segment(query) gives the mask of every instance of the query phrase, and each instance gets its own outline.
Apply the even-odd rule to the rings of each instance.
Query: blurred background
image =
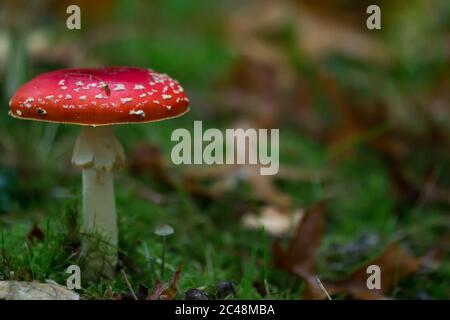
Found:
[[[325,293],[317,284],[317,276],[335,299],[377,299],[386,297],[408,299],[450,299],[450,92],[450,2],[445,0],[335,1],[279,0],[177,0],[127,1],[123,0],[69,1],[0,0],[0,194],[0,280],[54,280],[64,284],[67,266],[77,262],[79,243],[77,224],[81,185],[80,172],[69,164],[78,126],[18,121],[7,116],[9,99],[20,85],[41,73],[59,68],[118,65],[144,67],[168,74],[181,82],[191,100],[191,112],[181,118],[150,124],[116,126],[116,132],[128,155],[128,168],[117,174],[116,187],[119,218],[121,259],[118,268],[126,271],[134,288],[145,297],[161,298],[324,299]],[[280,172],[275,176],[261,176],[249,166],[173,166],[170,161],[171,131],[182,126],[192,130],[194,120],[203,120],[203,127],[230,128],[241,127],[280,128]],[[83,284],[82,298],[127,298],[130,292],[120,274],[115,279]],[[153,231],[164,222],[176,230],[167,240],[167,274],[160,279],[162,241]],[[382,290],[367,290],[365,267],[375,263],[382,268]],[[366,28],[366,8],[373,3],[381,7],[382,29],[370,31]],[[67,7],[72,3],[81,7],[81,30],[66,29]],[[170,285],[163,296],[155,296],[155,285],[161,281]]]

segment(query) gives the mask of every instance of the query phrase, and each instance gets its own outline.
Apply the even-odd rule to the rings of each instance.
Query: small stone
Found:
[[[216,289],[217,291],[217,298],[220,299],[224,299],[235,294],[235,289],[233,283],[230,281],[223,281],[218,284]]]
[[[202,290],[193,288],[195,289],[190,289],[186,291],[185,295],[185,299],[188,300],[209,300],[207,293]]]

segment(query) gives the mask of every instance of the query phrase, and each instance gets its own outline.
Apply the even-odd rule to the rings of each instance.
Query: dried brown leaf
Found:
[[[173,300],[175,297],[177,292],[179,279],[180,279],[181,272],[181,268],[178,268],[174,273],[172,276],[171,280],[167,283],[162,284],[159,280],[157,282],[151,293],[148,295],[147,300]]]
[[[43,240],[44,238],[44,234],[43,232],[38,226],[34,225],[31,231],[28,233],[27,238],[30,241],[36,241],[38,242]]]
[[[326,202],[320,202],[318,205],[308,210],[298,226],[293,238],[290,242],[287,249],[283,250],[278,242],[274,242],[273,251],[275,259],[275,264],[287,271],[298,276],[306,282],[306,291],[305,295],[310,299],[322,299],[326,296],[319,287],[316,281],[315,274],[315,261],[316,253],[321,241],[325,225],[325,221],[323,215],[326,206]]]
[[[342,280],[334,283],[328,283],[324,286],[329,290],[331,294],[340,293],[344,293],[356,299],[372,300],[375,299],[384,299],[389,290],[398,283],[401,279],[410,275],[417,271],[420,265],[419,260],[403,249],[398,244],[394,243],[389,246],[380,256],[373,260],[364,264],[357,270]],[[381,271],[381,289],[367,289],[367,277],[368,279],[367,268],[369,265],[376,265],[380,267]]]

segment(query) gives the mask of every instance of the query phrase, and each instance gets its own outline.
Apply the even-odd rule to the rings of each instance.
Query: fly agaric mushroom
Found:
[[[166,75],[157,73],[151,70],[127,67],[111,67],[107,68],[84,68],[59,70],[42,74],[20,87],[10,101],[10,115],[16,118],[50,122],[74,124],[83,126],[76,142],[71,162],[82,170],[82,231],[86,235],[83,239],[82,251],[85,256],[91,254],[94,245],[93,234],[100,235],[112,249],[101,260],[97,254],[87,260],[89,272],[96,275],[111,276],[117,261],[118,236],[112,171],[123,166],[125,160],[123,148],[113,134],[112,125],[151,122],[180,116],[188,111],[189,100],[178,82]]]

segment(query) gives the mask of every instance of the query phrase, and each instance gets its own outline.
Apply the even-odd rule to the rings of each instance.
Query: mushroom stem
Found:
[[[82,254],[86,259],[86,265],[83,274],[89,278],[96,278],[100,276],[112,277],[117,261],[118,236],[113,178],[113,170],[124,165],[124,153],[120,144],[114,135],[111,127],[83,127],[76,142],[72,159],[72,163],[82,169],[82,186],[83,190],[82,221],[81,230],[83,234],[82,245]]]

